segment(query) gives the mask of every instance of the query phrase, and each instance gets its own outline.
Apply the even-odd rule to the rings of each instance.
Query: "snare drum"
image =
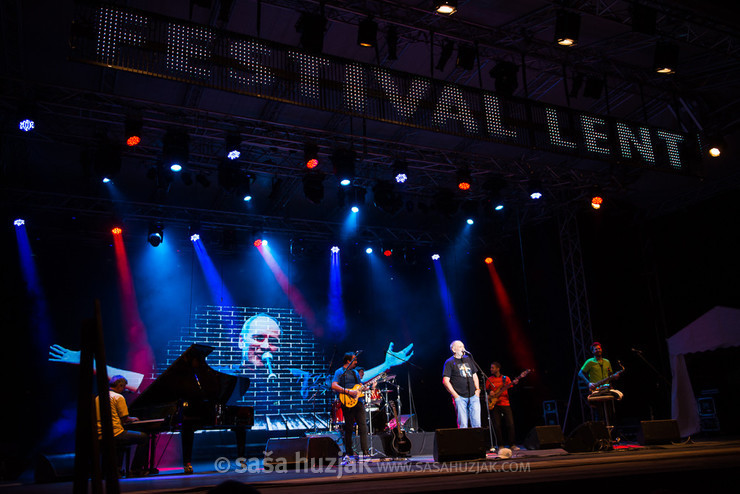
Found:
[[[343,411],[342,410],[342,405],[340,401],[336,400],[332,405],[331,420],[333,425],[342,424],[344,423]]]

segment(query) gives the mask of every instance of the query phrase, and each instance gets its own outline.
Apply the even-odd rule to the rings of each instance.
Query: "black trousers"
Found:
[[[513,413],[510,406],[495,405],[492,411],[490,409],[497,441],[499,446],[505,445],[507,446],[511,446],[515,445],[515,431]],[[505,439],[502,433],[502,423],[506,426],[507,432]]]
[[[113,438],[120,458],[122,458],[124,450],[131,446],[135,446],[135,452],[128,469],[124,464],[125,471],[134,470],[141,470],[147,467],[148,453],[148,441],[149,437],[146,433],[135,431],[126,430]]]
[[[360,400],[354,407],[350,408],[342,405],[342,409],[344,421],[344,442],[346,455],[354,455],[352,444],[352,437],[355,422],[358,426],[358,433],[360,438],[360,442],[363,454],[368,454],[368,439],[367,434],[368,430],[364,403]]]

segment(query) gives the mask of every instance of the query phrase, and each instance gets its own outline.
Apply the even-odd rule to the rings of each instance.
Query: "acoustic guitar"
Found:
[[[385,379],[387,374],[384,372],[363,384],[356,384],[351,388],[348,389],[364,392],[367,388],[368,389],[374,384],[379,381]],[[340,401],[345,407],[350,408],[356,406],[359,400],[359,396],[356,398],[348,394],[340,393],[339,396]]]
[[[411,442],[405,431],[401,430],[400,426],[400,422],[397,417],[397,413],[395,403],[391,401],[390,403],[393,413],[395,426],[392,431],[391,449],[394,457],[403,456],[407,456],[411,450]]]
[[[518,383],[520,379],[521,379],[528,375],[533,369],[527,369],[524,371],[512,381],[510,380],[504,385],[497,388],[490,392],[488,396],[488,406],[489,410],[492,410],[498,401],[501,394],[506,390]]]

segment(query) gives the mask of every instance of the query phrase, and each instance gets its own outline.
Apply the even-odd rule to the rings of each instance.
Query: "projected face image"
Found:
[[[271,368],[272,353],[277,351],[281,330],[276,320],[265,314],[258,314],[248,319],[244,324],[242,328],[239,340],[239,347],[242,351],[242,359],[256,366],[261,366],[266,365]]]

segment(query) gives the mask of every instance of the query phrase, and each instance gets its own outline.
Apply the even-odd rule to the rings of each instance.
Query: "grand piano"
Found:
[[[149,452],[149,469],[156,473],[156,435],[165,431],[180,431],[182,443],[183,464],[186,473],[193,473],[191,464],[195,430],[216,429],[231,429],[235,432],[238,457],[245,457],[246,430],[254,425],[254,408],[247,406],[238,406],[234,404],[248,390],[250,382],[249,378],[216,371],[206,363],[206,357],[213,351],[213,347],[194,343],[184,352],[129,405],[130,416],[138,417],[139,421],[127,424],[127,428],[149,433],[150,437]]]

